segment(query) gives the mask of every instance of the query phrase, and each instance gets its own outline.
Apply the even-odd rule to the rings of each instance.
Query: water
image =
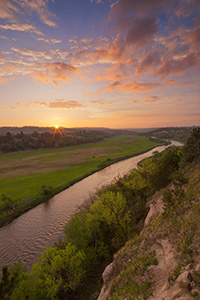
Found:
[[[160,146],[146,153],[140,155],[114,164],[86,178],[51,198],[46,202],[41,204],[25,213],[7,225],[0,229],[0,271],[3,265],[11,266],[14,262],[18,262],[19,260],[30,269],[32,264],[37,261],[37,259],[47,246],[51,246],[63,237],[63,227],[68,221],[73,213],[79,210],[79,207],[88,199],[95,194],[96,191],[104,185],[108,185],[114,181],[117,178],[123,177],[128,171],[136,167],[138,162],[146,157],[151,156],[154,151],[163,151],[167,146]],[[182,145],[177,142],[173,142],[174,145]]]

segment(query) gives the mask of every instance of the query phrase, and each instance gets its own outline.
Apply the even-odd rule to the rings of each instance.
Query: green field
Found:
[[[8,154],[0,156],[0,195],[4,194],[10,198],[15,207],[3,209],[4,201],[1,196],[0,203],[1,208],[0,213],[0,225],[7,220],[11,219],[15,216],[19,215],[24,211],[51,197],[51,196],[67,187],[71,184],[100,169],[119,160],[135,155],[157,146],[159,144],[148,140],[144,137],[132,136],[116,136],[97,143],[88,144],[84,144],[76,146],[53,149],[42,149],[33,151]],[[45,194],[42,188],[43,184],[51,187]]]

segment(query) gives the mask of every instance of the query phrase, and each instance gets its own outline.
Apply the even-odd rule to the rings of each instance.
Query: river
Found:
[[[41,253],[44,251],[47,246],[51,246],[63,237],[63,227],[68,221],[71,215],[76,212],[85,201],[95,194],[96,191],[103,186],[112,183],[117,178],[123,177],[129,171],[137,166],[138,162],[146,157],[151,156],[154,151],[163,151],[167,146],[160,146],[143,154],[121,161],[91,175],[56,195],[44,203],[41,204],[25,213],[0,229],[0,271],[3,265],[11,266],[15,262],[21,261],[29,270],[34,262],[36,262]],[[177,146],[182,144],[173,141],[172,144]]]

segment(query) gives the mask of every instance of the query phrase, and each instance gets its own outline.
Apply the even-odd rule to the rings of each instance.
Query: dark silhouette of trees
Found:
[[[29,150],[33,149],[46,148],[55,148],[68,146],[72,146],[84,143],[92,143],[100,141],[106,138],[117,134],[114,134],[106,131],[90,130],[72,130],[70,131],[65,131],[60,134],[59,132],[48,132],[50,131],[39,133],[36,130],[32,133],[24,133],[22,130],[20,133],[14,134],[8,132],[4,135],[0,135],[0,152],[5,153],[16,151]]]

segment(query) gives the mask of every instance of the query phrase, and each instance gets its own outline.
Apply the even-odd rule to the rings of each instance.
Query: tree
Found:
[[[196,128],[194,128],[191,133],[191,134],[183,148],[183,157],[186,162],[192,162],[196,157],[200,155],[200,127]]]
[[[94,202],[89,211],[91,220],[97,220],[102,222],[106,226],[108,226],[113,233],[114,237],[113,236],[113,241],[116,245],[120,244],[124,244],[128,237],[130,226],[131,219],[130,216],[130,212],[128,208],[127,202],[124,196],[119,192],[116,193],[108,191],[98,197],[98,199]]]
[[[47,248],[45,252],[41,256],[36,264],[34,264],[30,273],[18,286],[13,293],[11,300],[15,300],[18,299],[23,300],[27,299],[36,300],[50,300],[63,299],[64,294],[67,300],[67,294],[70,294],[71,291],[74,291],[84,276],[85,272],[82,266],[85,258],[83,251],[78,251],[74,245],[69,244],[63,249],[59,249],[56,247],[51,247]]]

